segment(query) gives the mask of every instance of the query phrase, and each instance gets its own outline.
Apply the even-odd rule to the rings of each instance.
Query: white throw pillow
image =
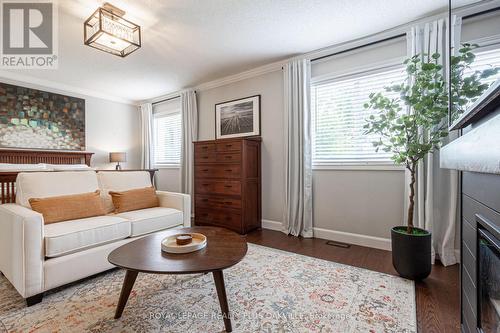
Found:
[[[42,163],[36,164],[16,164],[4,163],[0,163],[0,172],[4,172],[23,171],[48,171],[52,169],[48,168],[47,164]]]
[[[87,170],[96,170],[85,164],[47,164],[47,167],[52,170],[57,171],[68,171]]]

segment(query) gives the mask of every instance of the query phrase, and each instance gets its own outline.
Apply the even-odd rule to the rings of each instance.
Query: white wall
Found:
[[[208,90],[197,92],[199,115],[199,140],[206,140],[215,139],[215,104],[222,102],[259,94],[261,95],[261,124],[262,150],[261,154],[262,160],[262,195],[263,219],[281,221],[283,213],[284,193],[284,158],[283,95],[283,84],[281,70],[241,81],[228,85]]]
[[[0,78],[1,82],[32,88],[55,93],[77,97],[85,99],[86,110],[85,114],[86,118],[86,150],[95,153],[92,158],[91,164],[95,167],[100,168],[114,168],[114,164],[109,164],[109,152],[114,151],[123,151],[127,153],[128,162],[122,164],[124,168],[140,168],[140,116],[137,106],[115,102],[93,97],[45,87],[28,83],[8,79]]]
[[[125,168],[140,168],[140,114],[137,106],[124,104],[91,97],[82,96],[86,101],[86,130],[87,150],[95,153],[92,159],[92,166],[99,168],[113,169],[116,165],[109,163],[109,152],[114,151],[122,151],[127,153],[127,162],[120,164]]]
[[[383,238],[390,238],[390,227],[403,224],[404,190],[404,172],[398,171],[331,170],[315,170],[313,174],[313,189],[314,227],[330,230]]]
[[[157,189],[165,191],[178,192],[180,191],[180,168],[159,168],[159,170],[155,176],[155,185]]]

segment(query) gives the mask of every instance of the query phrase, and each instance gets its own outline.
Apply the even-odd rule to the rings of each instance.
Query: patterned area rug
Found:
[[[389,275],[255,245],[249,243],[249,251],[244,260],[224,273],[230,308],[233,313],[233,332],[416,332],[416,314],[414,285],[412,281]],[[22,299],[4,277],[0,277],[0,331],[15,332],[217,332],[223,331],[223,322],[220,316],[217,296],[211,274],[175,276],[144,274],[139,275],[121,319],[115,321],[113,317],[124,275],[124,270],[113,270],[46,294],[42,303],[26,308]]]

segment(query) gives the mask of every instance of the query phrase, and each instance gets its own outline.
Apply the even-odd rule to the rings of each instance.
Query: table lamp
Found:
[[[117,163],[115,170],[122,170],[120,163],[121,162],[125,162],[127,161],[125,152],[110,152],[109,154],[109,158],[111,163]]]

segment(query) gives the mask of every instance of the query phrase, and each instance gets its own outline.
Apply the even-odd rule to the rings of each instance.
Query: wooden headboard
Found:
[[[36,164],[40,163],[55,164],[85,164],[89,166],[93,153],[89,152],[73,151],[55,151],[33,150],[22,150],[0,149],[0,163],[23,164]]]
[[[19,164],[36,164],[40,163],[55,164],[85,164],[89,166],[93,153],[80,151],[55,151],[33,150],[0,149],[0,163]],[[15,203],[15,184],[18,172],[19,171],[9,171],[7,172],[0,172],[0,191],[1,203]]]

